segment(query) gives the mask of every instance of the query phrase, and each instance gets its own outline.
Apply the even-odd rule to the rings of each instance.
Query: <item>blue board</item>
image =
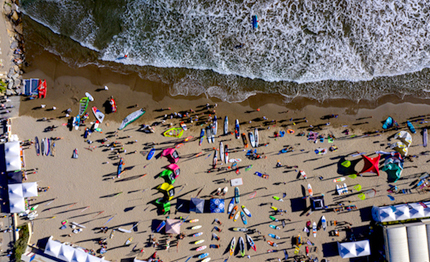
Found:
[[[155,151],[155,150],[153,147],[148,154],[147,156],[147,160],[151,160],[154,155]]]
[[[258,27],[258,20],[257,15],[253,15],[252,18],[252,25],[254,29],[257,29]]]
[[[410,121],[407,121],[407,125],[410,131],[414,134],[416,133],[416,131],[413,125]]]

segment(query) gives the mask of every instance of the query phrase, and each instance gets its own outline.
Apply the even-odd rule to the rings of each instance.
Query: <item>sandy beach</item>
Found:
[[[415,190],[410,194],[394,194],[395,202],[387,198],[387,174],[381,171],[381,176],[367,173],[354,179],[345,178],[351,193],[338,197],[333,179],[341,176],[337,170],[341,159],[353,160],[361,158],[349,156],[359,151],[373,158],[376,150],[387,150],[389,138],[396,130],[374,134],[374,130],[382,130],[380,122],[390,115],[400,123],[400,130],[407,130],[404,122],[411,117],[419,121],[414,123],[419,132],[425,125],[425,116],[429,109],[429,105],[406,103],[396,104],[386,103],[374,109],[327,107],[308,105],[295,109],[274,103],[254,104],[258,96],[239,104],[232,104],[200,98],[190,99],[136,91],[127,86],[111,82],[100,74],[97,84],[81,76],[61,76],[51,79],[40,71],[28,72],[28,77],[42,76],[50,82],[47,98],[42,100],[22,100],[20,110],[20,117],[13,120],[13,130],[22,140],[49,137],[64,137],[56,143],[55,156],[36,156],[34,147],[25,150],[27,169],[38,168],[38,174],[28,175],[28,181],[37,181],[41,187],[51,187],[29,203],[38,206],[39,217],[34,220],[34,234],[31,242],[43,248],[48,237],[89,249],[100,250],[99,240],[108,238],[108,250],[104,257],[110,261],[136,257],[146,260],[154,251],[163,261],[183,261],[193,255],[192,261],[198,261],[194,241],[204,239],[204,245],[219,244],[219,249],[206,249],[213,261],[222,261],[228,257],[228,246],[232,237],[246,236],[242,233],[232,232],[231,228],[244,226],[241,220],[234,222],[228,219],[228,214],[190,213],[186,202],[198,195],[207,201],[212,197],[223,198],[227,206],[234,194],[234,189],[228,181],[235,178],[242,178],[240,205],[245,205],[251,212],[247,227],[262,232],[251,234],[257,246],[257,251],[246,250],[252,261],[271,261],[284,257],[283,249],[287,250],[290,258],[294,257],[293,238],[300,234],[305,242],[310,239],[311,256],[332,261],[344,261],[337,255],[336,242],[351,238],[351,233],[344,230],[344,226],[330,226],[332,221],[349,221],[356,239],[368,239],[371,219],[370,206],[417,201],[427,198]],[[149,134],[139,131],[142,124],[161,123],[165,114],[193,109],[202,122],[189,124],[182,138],[198,137],[205,120],[214,109],[218,118],[229,117],[232,132],[234,119],[240,119],[242,133],[259,128],[261,146],[256,151],[265,158],[253,160],[246,157],[242,141],[232,135],[216,137],[215,144],[208,144],[206,138],[201,147],[194,139],[178,149],[181,172],[174,185],[176,190],[170,215],[160,215],[150,202],[162,196],[155,188],[165,181],[157,176],[168,163],[166,158],[147,160],[145,154],[149,151],[151,142],[155,142],[156,155],[166,148],[174,146],[179,140],[161,136],[169,123],[178,128],[181,119],[168,117],[164,124],[155,126],[155,133]],[[103,133],[94,133],[88,138],[94,143],[88,144],[83,137],[85,126],[89,127],[94,118],[93,114],[77,132],[66,127],[65,109],[72,108],[72,115],[78,111],[78,102],[87,90],[96,100],[89,105],[102,108],[108,97],[114,96],[118,104],[118,113],[107,114],[101,127]],[[188,236],[179,242],[179,247],[173,241],[169,250],[164,250],[167,235],[156,233],[155,237],[160,245],[154,248],[150,239],[151,231],[167,216],[174,218],[200,219],[196,224],[184,223],[180,229]],[[405,190],[427,167],[427,157],[418,153],[424,151],[421,133],[417,132],[413,136],[413,145],[410,149],[410,155],[418,155],[413,163],[406,161],[402,178],[396,185]],[[225,171],[212,170],[213,148],[218,148],[220,140],[230,147],[230,158],[239,158],[240,175],[230,168]],[[301,198],[307,195],[307,183],[312,185],[314,195],[324,194],[327,211],[319,211],[306,216],[310,202]],[[119,179],[115,179],[119,158],[107,145],[100,142],[104,138],[122,143],[127,153],[119,153],[124,159],[127,170]],[[140,119],[115,135],[121,119],[140,107],[144,107],[148,110]],[[323,214],[329,224],[327,231],[319,230],[316,238],[303,232],[306,221],[319,222]],[[298,132],[313,130],[326,137],[331,134],[336,138],[332,144],[308,141],[306,137],[297,136]],[[363,191],[374,188],[377,192],[376,197],[361,201],[353,187],[361,184]],[[73,234],[71,228],[59,230],[64,220],[81,224],[86,227],[80,234]],[[358,206],[357,211],[337,213],[328,210],[341,204]],[[268,233],[279,235],[276,249],[263,241],[263,235],[269,240]],[[382,235],[371,237],[375,248],[374,259],[379,259],[377,251],[381,249]],[[340,149],[323,155],[314,154],[316,148],[327,148],[334,144]],[[292,128],[297,132],[293,135],[275,138],[273,133]],[[131,234],[116,231],[113,238],[109,238],[112,229],[129,229],[136,223],[140,223]],[[211,194],[219,188],[228,187],[228,193],[222,197]],[[295,147],[293,152],[278,154],[281,149],[290,146]],[[257,171],[271,176],[266,180],[253,174]],[[283,215],[274,213],[271,206],[287,211]],[[340,229],[340,236],[335,237],[328,234],[335,229]],[[79,153],[79,159],[72,159],[72,153],[76,147]],[[307,181],[300,176],[298,170],[304,170],[308,176]],[[50,125],[59,126],[51,132],[43,132]],[[99,231],[102,225],[110,228],[106,234]],[[130,246],[123,245],[130,236],[134,240]],[[358,173],[364,165],[361,160],[355,168]],[[193,225],[203,225],[200,230],[189,230]],[[222,240],[212,240],[212,233],[216,233]],[[206,103],[218,106],[206,111]],[[269,224],[280,226],[280,230],[270,229]],[[274,215],[280,222],[272,222],[269,215]],[[192,238],[196,232],[203,232],[202,237]],[[127,84],[139,81],[125,77]],[[273,196],[282,197],[284,202],[276,201]],[[176,203],[186,203],[178,211]],[[284,167],[275,168],[278,159]],[[301,246],[300,254],[305,255],[305,247]],[[221,226],[213,222],[216,218],[222,222]],[[43,122],[42,117],[55,119]],[[344,129],[349,129],[350,134],[345,136]],[[267,253],[271,248],[280,252]],[[258,192],[254,198],[248,197],[254,192]],[[221,228],[222,232],[215,231],[214,226]],[[172,110],[158,111],[169,106]],[[284,218],[286,223],[284,229],[281,222]],[[244,171],[251,164],[253,169]],[[372,134],[361,138],[366,132]],[[236,250],[235,258],[241,255]],[[199,158],[194,156],[203,151]],[[217,166],[223,168],[232,164]],[[333,114],[338,117],[328,119]],[[104,90],[105,84],[110,90]],[[151,85],[142,85],[151,89]]]

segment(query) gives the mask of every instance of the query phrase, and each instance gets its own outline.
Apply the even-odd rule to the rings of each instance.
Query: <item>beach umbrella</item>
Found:
[[[195,198],[191,198],[190,205],[190,212],[202,213],[204,212],[204,208],[205,200],[203,199]]]
[[[28,183],[22,183],[23,196],[25,197],[29,197],[38,196],[38,190],[37,188],[38,186],[36,182],[32,182]]]
[[[212,198],[214,199],[210,199],[210,212],[213,213],[224,213],[225,211],[225,203],[224,199],[218,199]]]
[[[181,220],[175,219],[166,219],[166,227],[165,232],[168,234],[180,234],[180,232]]]
[[[51,236],[47,243],[46,247],[45,245],[45,249],[44,253],[54,257],[57,257],[60,251],[61,247],[61,243],[57,241],[52,240],[52,236]]]

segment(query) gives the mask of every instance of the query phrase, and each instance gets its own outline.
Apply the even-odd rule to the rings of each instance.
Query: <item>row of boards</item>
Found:
[[[51,140],[53,139],[48,138],[44,138],[39,141],[39,137],[35,137],[35,147],[37,156],[39,156],[41,153],[43,157],[44,156],[50,156],[48,155],[54,156],[55,154],[55,142]]]

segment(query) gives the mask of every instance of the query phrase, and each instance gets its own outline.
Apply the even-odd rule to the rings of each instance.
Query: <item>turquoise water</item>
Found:
[[[73,66],[84,66],[89,63],[112,66],[119,70],[126,66],[138,72],[142,78],[151,79],[155,78],[170,85],[170,94],[191,96],[204,94],[227,101],[242,101],[249,96],[260,92],[281,94],[289,100],[297,96],[304,96],[320,100],[332,98],[346,98],[355,101],[376,99],[384,95],[395,94],[399,96],[410,95],[422,98],[429,98],[428,69],[430,62],[429,12],[430,2],[420,1],[387,2],[382,0],[364,1],[327,1],[323,0],[293,1],[237,1],[161,0],[155,1],[119,0],[23,0],[22,9],[26,15],[24,25],[27,39],[58,55]],[[252,26],[252,15],[258,15],[259,25],[256,31]]]

